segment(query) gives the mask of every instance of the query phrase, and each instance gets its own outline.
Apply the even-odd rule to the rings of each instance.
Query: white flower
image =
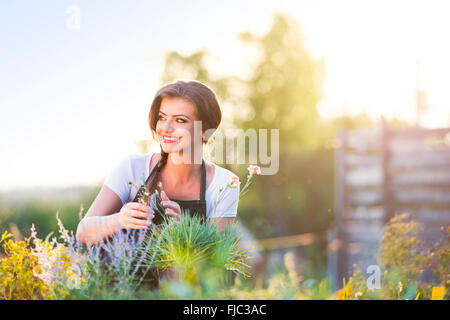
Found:
[[[235,188],[240,185],[239,177],[235,176],[234,175],[231,179],[231,181],[226,185],[231,188]]]
[[[249,170],[250,174],[254,174],[258,175],[261,174],[261,171],[259,166],[254,165],[250,165],[248,168],[248,172]]]

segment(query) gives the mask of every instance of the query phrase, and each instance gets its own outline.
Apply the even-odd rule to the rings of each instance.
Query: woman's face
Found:
[[[179,152],[188,148],[193,148],[194,130],[194,121],[200,121],[196,107],[192,102],[178,97],[164,97],[161,102],[156,129],[156,134],[164,152],[169,153]]]

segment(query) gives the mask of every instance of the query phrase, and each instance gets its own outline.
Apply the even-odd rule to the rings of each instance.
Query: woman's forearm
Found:
[[[105,216],[92,216],[84,217],[80,222],[77,229],[76,236],[77,241],[84,243],[96,244],[97,243],[111,235],[117,232],[120,227],[117,221],[117,217],[118,213]]]

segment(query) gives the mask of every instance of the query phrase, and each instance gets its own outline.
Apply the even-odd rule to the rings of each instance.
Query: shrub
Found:
[[[3,249],[6,255],[0,261],[0,299],[15,300],[55,299],[55,293],[50,286],[46,285],[37,275],[40,271],[40,266],[37,257],[34,255],[30,246],[30,239],[25,238],[23,241],[16,241],[9,239],[13,236],[6,232],[2,236],[0,243],[3,243]]]
[[[381,289],[367,289],[366,281],[360,268],[356,267],[351,278],[354,289],[352,294],[347,297],[351,299],[432,299],[432,290],[436,291],[437,286],[443,286],[448,295],[449,277],[448,267],[449,255],[449,227],[441,227],[445,233],[445,238],[430,246],[419,238],[419,232],[423,227],[420,221],[412,220],[410,214],[401,214],[395,216],[386,224],[380,245],[378,260],[381,271]],[[429,267],[438,278],[439,283],[426,283],[420,280],[421,274]]]
[[[246,252],[238,248],[239,239],[236,235],[236,227],[231,223],[224,229],[219,232],[214,224],[205,223],[199,216],[190,216],[188,212],[183,210],[180,221],[165,219],[159,230],[155,228],[154,243],[149,246],[149,237],[144,239],[142,248],[148,248],[145,254],[144,263],[148,266],[159,268],[164,270],[170,268],[179,281],[195,284],[200,282],[200,277],[206,273],[213,273],[225,283],[230,277],[230,271],[245,277],[249,276],[248,266],[245,262]]]

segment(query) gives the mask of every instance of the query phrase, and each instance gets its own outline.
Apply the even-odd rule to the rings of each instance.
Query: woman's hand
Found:
[[[117,216],[117,221],[122,229],[144,229],[151,225],[151,220],[154,216],[154,212],[150,207],[140,203],[134,202],[128,202],[120,211]]]
[[[165,213],[166,215],[179,221],[181,217],[181,209],[178,203],[170,200],[164,191],[161,191],[161,204],[165,209]]]

